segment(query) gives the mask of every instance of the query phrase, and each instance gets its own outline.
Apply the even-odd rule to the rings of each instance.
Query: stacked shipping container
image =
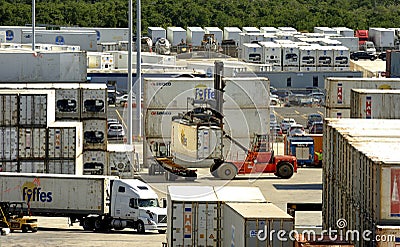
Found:
[[[359,240],[355,241],[355,246],[384,246],[379,243],[369,241],[361,236],[367,231],[372,231],[368,236],[373,240],[380,232],[379,226],[385,226],[391,228],[400,226],[400,199],[398,181],[400,173],[399,159],[396,155],[400,150],[398,144],[400,140],[400,120],[356,119],[326,119],[325,124],[324,137],[323,198],[323,215],[324,229],[333,229],[343,231],[359,231]],[[397,230],[394,235],[398,236],[399,232]],[[397,243],[397,239],[391,241]],[[392,242],[389,246],[395,246]]]

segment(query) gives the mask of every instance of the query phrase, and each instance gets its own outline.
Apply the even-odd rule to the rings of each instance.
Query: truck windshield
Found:
[[[138,200],[139,206],[140,207],[159,207],[159,203],[157,199],[140,199]]]

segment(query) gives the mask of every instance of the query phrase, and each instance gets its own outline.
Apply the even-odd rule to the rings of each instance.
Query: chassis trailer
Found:
[[[166,217],[167,209],[159,207],[159,200],[157,195],[148,185],[141,181],[136,179],[118,179],[118,177],[106,176],[84,176],[53,174],[15,173],[4,172],[0,174],[0,201],[24,201],[28,203],[32,215],[40,216],[61,217],[69,217],[72,223],[79,222],[82,227],[86,230],[103,231],[107,231],[112,229],[119,230],[126,228],[131,228],[136,229],[139,233],[143,233],[148,230],[156,230],[161,233],[165,233],[167,226]]]

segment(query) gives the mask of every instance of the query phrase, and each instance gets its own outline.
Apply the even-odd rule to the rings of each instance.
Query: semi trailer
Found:
[[[78,223],[86,230],[104,232],[112,229],[119,230],[126,228],[132,228],[141,234],[146,231],[155,230],[161,233],[165,233],[167,226],[167,209],[160,207],[158,196],[149,185],[137,179],[121,179],[111,176],[84,176],[54,174],[24,173],[15,173],[1,172],[0,177],[0,201],[25,201],[29,206],[31,213],[36,216],[69,217],[72,223]]]

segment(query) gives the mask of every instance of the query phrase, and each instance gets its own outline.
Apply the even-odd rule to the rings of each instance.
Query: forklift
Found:
[[[18,230],[20,230],[24,233],[29,231],[33,232],[37,232],[38,226],[37,222],[37,218],[31,217],[29,208],[26,202],[0,202],[0,227],[9,228],[11,232]]]

